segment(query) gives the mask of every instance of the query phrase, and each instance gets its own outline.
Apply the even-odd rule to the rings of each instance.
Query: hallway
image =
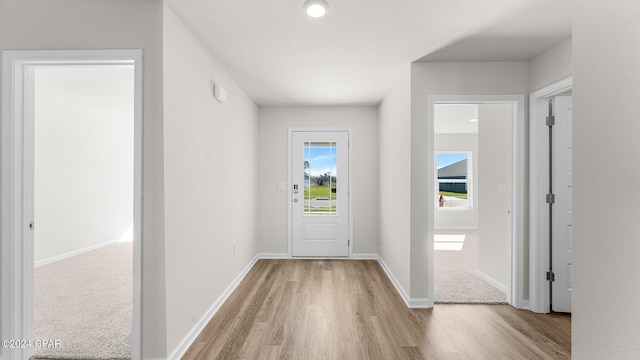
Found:
[[[324,260],[260,260],[254,267],[197,338],[183,359],[403,359],[446,359],[453,358],[494,359],[570,359],[571,344],[571,320],[568,316],[535,314],[525,310],[517,310],[507,305],[440,305],[433,309],[408,309],[376,261]]]

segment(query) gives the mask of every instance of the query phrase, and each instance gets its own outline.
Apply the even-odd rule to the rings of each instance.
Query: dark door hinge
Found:
[[[554,126],[555,124],[555,117],[554,115],[550,115],[546,117],[546,126]]]
[[[546,273],[546,280],[548,281],[555,282],[555,274],[552,272],[550,271]]]
[[[546,194],[546,203],[550,204],[554,204],[555,202],[555,194]]]

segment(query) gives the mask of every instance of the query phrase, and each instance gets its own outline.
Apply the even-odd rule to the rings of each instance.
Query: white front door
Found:
[[[291,193],[292,209],[292,256],[316,257],[349,257],[349,133],[345,131],[292,131]]]
[[[553,206],[552,221],[552,268],[556,278],[552,283],[552,310],[558,312],[571,312],[572,272],[572,96],[557,96],[554,100],[555,125],[553,127],[553,192],[555,196],[555,202]]]

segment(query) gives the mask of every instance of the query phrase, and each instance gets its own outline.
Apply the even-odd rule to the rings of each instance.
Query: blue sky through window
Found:
[[[311,176],[319,176],[324,174],[330,172],[332,176],[337,176],[336,162],[337,160],[335,142],[332,147],[327,143],[311,143],[311,146],[305,143],[305,161],[308,161],[310,165],[308,172]]]
[[[437,154],[437,169],[439,169],[460,161],[467,159],[467,154],[465,153],[441,153]]]

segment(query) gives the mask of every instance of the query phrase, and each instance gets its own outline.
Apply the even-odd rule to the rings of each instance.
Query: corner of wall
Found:
[[[408,290],[410,285],[410,248],[411,176],[411,67],[408,63],[395,77],[392,88],[380,104],[378,109],[379,159],[379,224],[379,252],[381,261],[397,281],[401,289]]]
[[[186,338],[194,334],[194,319],[202,319],[212,314],[225,296],[237,273],[243,273],[243,268],[255,258],[257,252],[258,142],[258,107],[227,70],[212,56],[210,51],[191,31],[177,14],[165,3],[163,7],[163,38],[164,172],[165,224],[164,229],[166,253],[166,285],[166,337],[168,353],[173,353],[184,346]],[[227,102],[222,103],[213,98],[213,81],[226,87],[229,96]]]
[[[573,71],[573,54],[572,56],[573,42],[572,37],[569,37],[553,47],[533,59],[529,63],[529,72],[530,92],[536,91],[572,75]]]

